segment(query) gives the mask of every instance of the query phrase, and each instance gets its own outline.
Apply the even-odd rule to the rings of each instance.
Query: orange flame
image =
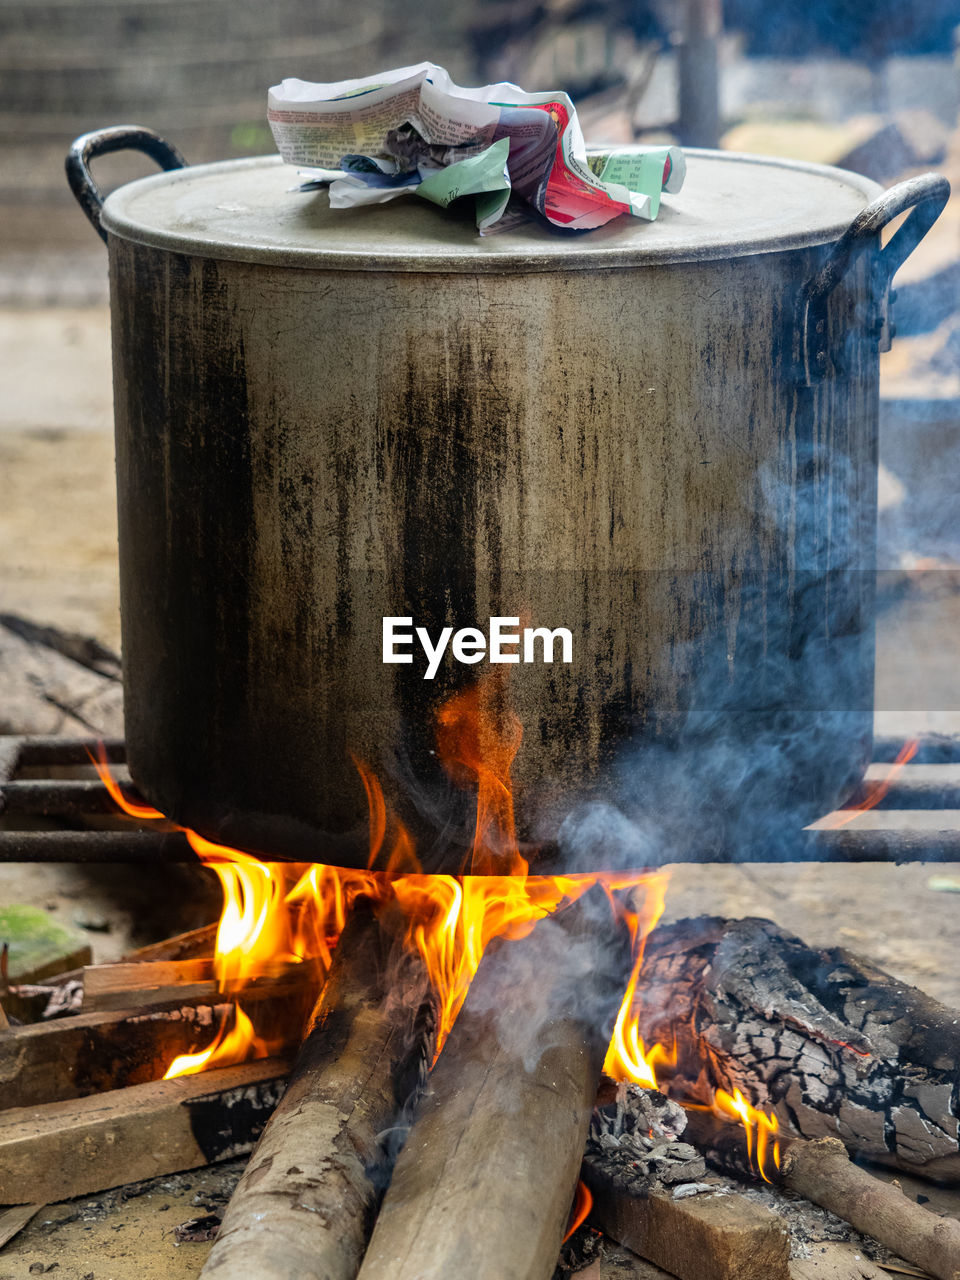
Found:
[[[577,1186],[566,1233],[563,1238],[563,1244],[573,1235],[586,1219],[592,1209],[593,1201],[593,1196],[586,1184],[581,1179]]]
[[[217,1066],[228,1066],[239,1062],[258,1059],[270,1056],[271,1046],[257,1035],[249,1018],[239,1005],[232,1005],[233,1019],[227,1012],[213,1041],[204,1051],[176,1056],[162,1078],[167,1079],[201,1072]],[[227,1026],[232,1021],[233,1025],[227,1031]]]
[[[510,769],[522,740],[522,727],[518,717],[506,706],[505,679],[491,676],[453,696],[440,709],[437,716],[437,754],[453,781],[476,782],[477,792],[475,833],[468,870],[474,874],[510,873],[525,876],[529,866],[517,847]]]
[[[353,902],[363,893],[378,903],[395,902],[407,917],[405,943],[421,955],[438,1007],[437,1055],[453,1026],[485,950],[493,938],[522,938],[545,916],[582,895],[600,879],[610,892],[643,888],[646,895],[640,911],[626,913],[639,948],[631,980],[630,1005],[642,958],[642,943],[662,911],[666,877],[639,872],[617,875],[531,876],[517,842],[510,772],[522,739],[521,724],[507,706],[503,679],[496,673],[445,702],[437,716],[437,754],[453,781],[476,791],[476,818],[464,876],[421,874],[413,839],[387,807],[378,778],[360,761],[355,761],[368,800],[370,851],[366,870],[339,869],[318,864],[271,864],[183,829],[193,850],[220,878],[224,903],[216,938],[214,968],[221,990],[236,994],[249,980],[311,959],[326,969]],[[242,1061],[256,1051],[256,1036],[248,1018],[238,1014],[230,1034],[221,1029],[208,1052],[187,1056],[195,1069]],[[97,770],[121,809],[140,820],[163,819],[158,810],[130,803],[115,784],[102,756]]]
[[[661,872],[647,876],[647,891],[640,911],[625,911],[631,934],[634,958],[630,979],[618,1013],[603,1070],[616,1081],[628,1080],[649,1088],[657,1088],[656,1066],[676,1065],[676,1050],[669,1052],[659,1043],[647,1051],[639,1031],[639,1017],[633,1010],[648,936],[663,914],[669,875]]]
[[[827,829],[838,829],[854,820],[858,815],[875,808],[886,795],[904,766],[916,755],[919,748],[919,739],[909,739],[898,753],[886,776],[872,785],[863,799],[854,805],[837,812],[819,824]]]
[[[110,772],[105,746],[102,741],[96,743],[96,753],[87,751],[102,783],[119,809],[132,818],[142,821],[150,821],[165,820],[165,815],[160,811],[146,804],[139,804],[127,798]]]
[[[719,1115],[740,1120],[746,1135],[748,1158],[764,1180],[769,1183],[767,1156],[772,1155],[773,1166],[779,1171],[780,1165],[779,1125],[776,1113],[767,1114],[748,1103],[739,1088],[735,1088],[732,1096],[723,1089],[716,1089],[714,1100],[714,1110]],[[753,1134],[756,1133],[756,1151],[754,1152]]]

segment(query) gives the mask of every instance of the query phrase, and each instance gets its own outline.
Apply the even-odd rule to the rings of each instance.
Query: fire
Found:
[[[320,864],[267,863],[181,827],[197,856],[219,876],[224,903],[216,935],[214,969],[220,989],[235,1000],[208,1048],[173,1060],[165,1079],[269,1055],[271,1048],[234,998],[252,980],[310,962],[326,973],[334,947],[358,896],[398,906],[406,919],[404,944],[421,955],[438,1008],[437,1055],[455,1022],[487,946],[495,939],[518,939],[530,932],[538,921],[601,882],[629,927],[634,952],[631,973],[606,1058],[605,1069],[615,1080],[631,1080],[655,1089],[659,1072],[676,1066],[676,1046],[644,1045],[634,1008],[648,936],[663,914],[668,876],[663,872],[601,873],[561,876],[531,876],[516,835],[511,769],[522,739],[520,722],[507,705],[503,680],[493,676],[456,695],[439,709],[436,727],[437,755],[453,782],[476,792],[476,814],[462,875],[422,875],[413,838],[387,806],[379,781],[362,761],[354,760],[369,802],[369,854],[366,869],[342,869]],[[751,1160],[755,1155],[762,1174],[769,1150],[779,1160],[776,1119],[752,1108],[741,1095],[718,1092],[713,1106],[719,1114],[736,1117],[744,1124]],[[120,810],[141,821],[167,821],[157,809],[129,799],[111,777],[103,751],[93,763]],[[575,1226],[589,1213],[589,1192],[582,1188],[574,1214]]]
[[[502,682],[491,679],[469,689],[446,702],[437,716],[438,757],[453,780],[476,790],[476,816],[463,876],[421,874],[412,837],[387,807],[378,778],[360,761],[355,761],[368,799],[370,851],[366,870],[341,869],[319,864],[268,863],[182,828],[197,856],[219,876],[224,905],[216,934],[214,970],[221,991],[234,995],[254,978],[281,973],[293,965],[313,960],[324,973],[354,901],[361,894],[380,904],[396,903],[407,918],[405,944],[421,954],[438,1008],[437,1055],[453,1025],[487,946],[495,938],[521,938],[542,918],[585,892],[600,876],[530,876],[516,839],[510,769],[522,738],[519,721],[508,709]],[[178,1058],[169,1068],[168,1077],[264,1055],[249,1018],[239,1010],[229,1033],[223,1026],[207,1051]],[[94,764],[121,811],[141,820],[165,820],[160,811],[129,799],[112,778],[102,751]],[[647,876],[604,877],[610,889],[645,885]]]
[[[633,963],[630,979],[618,1013],[604,1065],[604,1072],[616,1081],[629,1080],[654,1090],[657,1086],[656,1066],[675,1065],[677,1055],[658,1044],[647,1050],[639,1031],[639,1018],[634,1012],[635,999],[645,952],[646,939],[661,917],[665,907],[668,877],[664,872],[648,876],[646,883],[647,892],[640,910],[626,912],[627,923],[630,928],[633,952]]]
[[[254,1060],[270,1056],[271,1048],[268,1042],[256,1035],[252,1022],[240,1005],[231,1006],[233,1016],[228,1012],[223,1019],[214,1041],[204,1050],[191,1054],[183,1054],[174,1059],[164,1075],[164,1079],[199,1073],[217,1066],[231,1065],[239,1061]]]
[[[658,1042],[647,1049],[639,1031],[639,1017],[634,1007],[644,956],[646,940],[663,914],[668,876],[660,874],[648,877],[646,895],[639,910],[629,914],[628,920],[633,940],[633,965],[630,980],[616,1020],[613,1034],[604,1065],[604,1072],[616,1081],[630,1081],[651,1089],[659,1089],[658,1071],[662,1069],[668,1074],[677,1066],[677,1047],[675,1041],[670,1050]],[[767,1160],[771,1157],[777,1170],[780,1164],[779,1127],[776,1115],[764,1113],[749,1104],[738,1088],[732,1095],[721,1089],[716,1089],[711,1109],[720,1116],[739,1120],[745,1130],[748,1159],[764,1180],[769,1182]],[[693,1109],[703,1109],[683,1098],[677,1098],[681,1105]]]
[[[885,777],[874,784],[863,798],[858,803],[831,816],[829,820],[824,820],[819,824],[829,829],[837,829],[848,824],[860,814],[875,808],[886,795],[904,766],[916,755],[919,748],[919,739],[909,739],[901,748]]]
[[[723,1089],[716,1089],[713,1111],[722,1116],[739,1120],[745,1129],[748,1157],[766,1183],[771,1181],[768,1175],[768,1157],[772,1156],[773,1166],[779,1170],[780,1164],[779,1124],[775,1113],[767,1114],[748,1103],[739,1088],[735,1088],[732,1096]]]
[[[106,751],[103,743],[99,741],[96,745],[96,755],[88,751],[90,758],[103,784],[117,807],[128,816],[141,821],[165,821],[165,814],[151,806],[131,801],[122,791],[110,772]]]
[[[573,1235],[586,1219],[593,1207],[593,1196],[586,1184],[581,1179],[577,1186],[566,1232],[563,1238],[563,1244]]]
[[[475,831],[469,864],[465,869],[475,874],[509,874],[525,876],[529,865],[520,854],[516,839],[513,797],[510,775],[511,766],[522,741],[522,727],[518,718],[507,706],[504,678],[490,677],[451,697],[440,709],[437,718],[437,750],[439,758],[453,780],[476,784],[477,794]]]

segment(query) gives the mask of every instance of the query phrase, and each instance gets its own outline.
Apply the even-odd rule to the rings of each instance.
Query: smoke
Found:
[[[579,1041],[601,1055],[609,1042],[630,964],[627,931],[616,919],[606,892],[594,887],[572,907],[537,922],[534,933],[523,939],[493,944],[484,957],[460,1017],[479,1030],[480,1036],[495,1036],[501,1054],[521,1064],[527,1074],[533,1074],[547,1051]]]

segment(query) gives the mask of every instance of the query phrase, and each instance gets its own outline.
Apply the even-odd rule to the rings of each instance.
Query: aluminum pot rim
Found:
[[[836,242],[847,228],[853,216],[883,189],[868,177],[828,165],[732,152],[687,149],[687,159],[720,161],[810,175],[854,194],[858,202],[837,200],[835,213],[825,210],[823,221],[787,230],[768,222],[753,234],[734,239],[723,227],[696,244],[664,231],[664,218],[651,224],[626,217],[584,235],[546,231],[537,225],[484,238],[449,214],[417,201],[413,218],[431,219],[418,247],[405,241],[402,223],[411,208],[359,210],[365,222],[355,221],[337,243],[297,243],[278,220],[273,244],[227,238],[213,229],[200,233],[187,215],[180,227],[152,226],[131,211],[138,198],[154,196],[160,188],[176,191],[178,186],[256,171],[295,172],[276,155],[217,162],[168,171],[130,182],[112,192],[103,205],[102,224],[110,236],[143,246],[194,257],[296,269],[485,275],[656,267],[713,262],[818,247]],[[396,221],[398,235],[390,236],[390,216]],[[297,201],[317,199],[296,194]],[[375,221],[366,216],[384,214]]]

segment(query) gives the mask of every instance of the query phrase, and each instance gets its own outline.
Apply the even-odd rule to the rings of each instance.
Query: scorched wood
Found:
[[[408,958],[402,975],[388,966],[389,939],[369,912],[360,910],[351,918],[337,946],[328,979],[311,1020],[311,1028],[296,1061],[285,1098],[263,1134],[225,1214],[218,1237],[202,1275],[223,1280],[354,1280],[390,1164],[381,1136],[394,1125],[405,1102],[415,1091],[432,1053],[423,1004],[427,983],[419,962]],[[396,983],[389,991],[391,969]]]
[[[287,1065],[273,1058],[131,1087],[76,1100],[13,1109],[0,1113],[0,1204],[56,1201],[211,1163],[249,1152],[282,1092]]]
[[[204,1047],[211,1042],[222,1020],[231,1016],[231,1005],[222,1003],[215,1005],[188,1005],[166,1010],[85,1013],[56,1021],[15,1028],[0,1034],[0,1110],[59,1102],[156,1080],[163,1075],[175,1057]],[[302,994],[297,992],[275,1001],[264,1001],[255,1020],[265,1038],[294,1050],[303,1020]]]
[[[705,1195],[676,1201],[668,1190],[637,1197],[621,1190],[609,1177],[593,1169],[588,1180],[594,1199],[590,1220],[612,1237],[681,1280],[789,1280],[789,1242],[782,1223],[774,1212],[735,1194]]]
[[[548,1280],[553,1273],[578,1177],[581,1157],[609,1033],[630,970],[624,937],[604,892],[596,887],[560,916],[540,921],[528,938],[503,943],[484,957],[458,1019],[430,1077],[429,1089],[398,1160],[358,1280],[441,1280],[460,1275],[475,1280]]]
[[[703,917],[656,930],[649,940],[638,997],[640,1032],[646,1042],[677,1043],[678,1063],[669,1094],[710,1104],[717,1085],[731,1092],[737,1086],[755,1106],[775,1110],[785,1131],[805,1137],[837,1136],[851,1151],[933,1179],[960,1177],[958,1134],[958,1083],[960,1079],[960,1015],[841,948],[814,950],[767,920],[725,920]]]
[[[590,1222],[681,1280],[788,1280],[789,1243],[782,1221],[769,1209],[722,1187],[723,1195],[709,1194],[721,1188],[703,1182],[706,1172],[704,1160],[688,1142],[689,1118],[685,1110],[656,1091],[622,1083],[612,1091],[605,1084],[601,1089],[584,1156],[582,1177],[593,1197]]]

